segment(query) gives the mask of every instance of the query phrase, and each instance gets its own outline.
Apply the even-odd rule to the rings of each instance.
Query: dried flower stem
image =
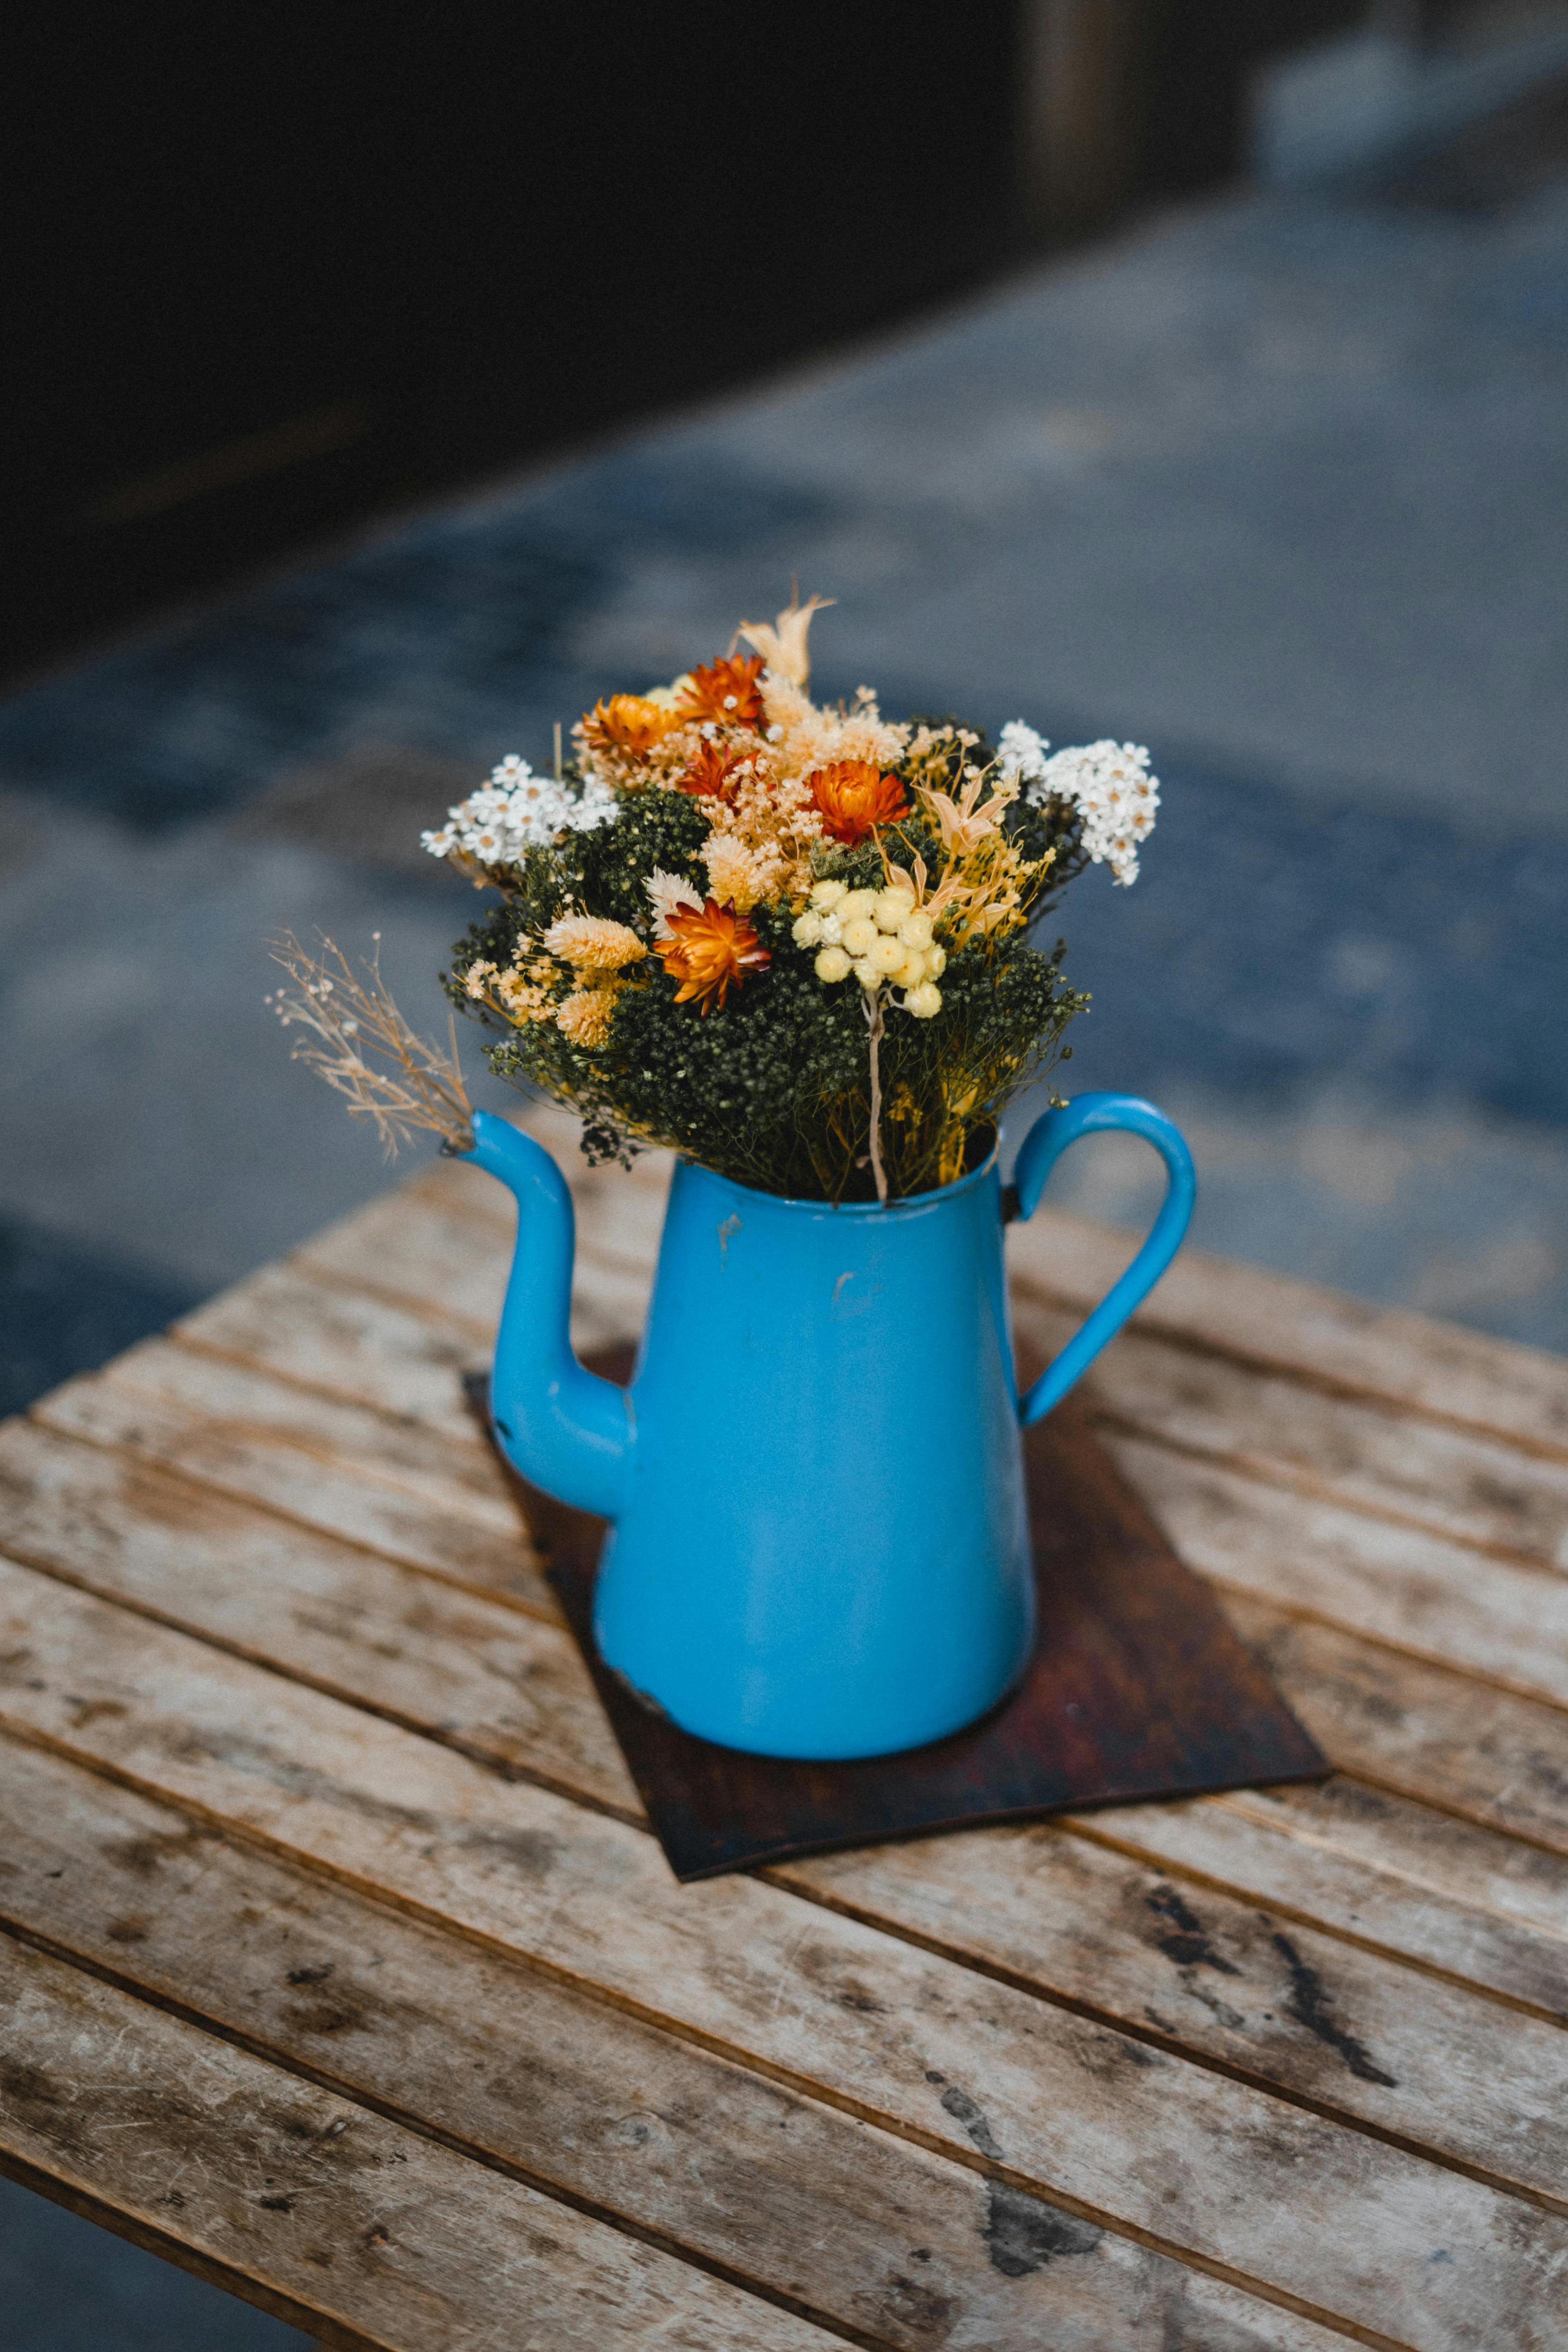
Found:
[[[474,1148],[473,1116],[458,1061],[455,1021],[449,1013],[449,1050],[430,1045],[412,1031],[379,974],[379,937],[360,979],[331,939],[320,934],[321,952],[312,956],[289,931],[272,943],[273,957],[295,983],[298,993],[280,992],[269,1000],[284,1026],[301,1025],[311,1034],[292,1045],[292,1058],[304,1062],[347,1098],[351,1113],[372,1119],[389,1160],[419,1129],[434,1131],[451,1152]],[[390,1066],[377,1066],[367,1055]]]
[[[870,1103],[869,1159],[879,1205],[887,1206],[888,1184],[881,1154],[880,1131],[881,1096],[879,1047],[885,1032],[882,992],[879,987],[874,993],[863,996],[863,1006],[869,1027],[869,1088]]]

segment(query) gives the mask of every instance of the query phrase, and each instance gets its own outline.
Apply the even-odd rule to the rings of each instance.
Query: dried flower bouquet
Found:
[[[1062,1034],[1088,1000],[1063,981],[1062,956],[1029,945],[1029,926],[1090,861],[1131,884],[1159,800],[1143,751],[1110,742],[1054,753],[1020,720],[1003,729],[997,750],[955,720],[887,721],[865,687],[846,707],[820,708],[806,694],[813,598],[766,625],[742,624],[731,652],[654,691],[604,699],[573,730],[573,757],[544,777],[510,757],[424,844],[499,898],[455,950],[447,994],[498,1034],[486,1057],[499,1076],[578,1110],[591,1160],[664,1145],[744,1184],[795,1198],[887,1201],[948,1184],[984,1154],[1007,1098],[1070,1052]],[[289,943],[282,957],[303,992],[278,1008],[311,1033],[303,1053],[374,1118],[374,1079],[354,1042],[333,1036],[333,976]],[[447,1109],[452,1066],[441,1055],[430,1123],[461,1144]],[[392,1080],[408,1094],[406,1047]]]

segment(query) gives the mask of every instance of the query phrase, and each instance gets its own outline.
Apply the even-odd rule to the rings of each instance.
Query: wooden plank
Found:
[[[1074,1833],[1309,1927],[1411,1961],[1555,2020],[1568,2020],[1568,1869],[1560,1859],[1497,1838],[1437,1812],[1337,1778],[1299,1805],[1282,1790],[1176,1804],[1121,1807],[1071,1819]]]
[[[1249,1641],[1259,1645],[1298,1713],[1337,1761],[1392,1784],[1568,1850],[1568,1774],[1563,1760],[1560,1718],[1548,1707],[1392,1652],[1381,1643],[1289,1617],[1269,1604],[1233,1591],[1226,1595],[1227,1608]],[[397,1318],[364,1300],[369,1330],[344,1333],[341,1300],[296,1273],[288,1299],[291,1317],[258,1328],[236,1293],[238,1326],[229,1336],[255,1342],[261,1368],[291,1388],[302,1358],[335,1395],[361,1395],[382,1410],[437,1418],[466,1456],[474,1442],[472,1419],[454,1402],[455,1369],[449,1361],[433,1374],[427,1355],[428,1325],[414,1318]],[[254,1491],[260,1501],[279,1501],[258,1468]],[[489,1184],[473,1171],[448,1167],[443,1174]]]
[[[765,2079],[563,1985],[258,1852],[47,1752],[0,1743],[0,1918],[244,2040],[247,2046],[526,2176],[821,2317],[909,2352],[963,2342],[997,2351],[1168,2352],[1173,2344],[1223,2343],[1229,2352],[1324,2352],[1342,2337]]]
[[[372,1294],[410,1303],[471,1328],[482,1339],[492,1333],[498,1323],[511,1254],[507,1230],[454,1215],[419,1192],[405,1190],[369,1205],[317,1234],[291,1255],[294,1265],[324,1272]]]
[[[415,2352],[449,2352],[526,2340],[530,2347],[647,2347],[818,2352],[837,2339],[816,2326],[211,2036],[49,1956],[0,1937],[0,2009],[9,2056],[0,2066],[0,2145],[11,2170],[107,2219],[315,2333],[343,2326],[360,2340]]]
[[[39,1401],[31,1417],[49,1429],[100,1445],[117,1445],[226,1495],[244,1499],[468,1587],[498,1592],[554,1622],[560,1612],[500,1465],[474,1423],[468,1436],[300,1391],[266,1373],[159,1340],[144,1342],[100,1373],[82,1376]]]
[[[566,1639],[501,1617],[479,1625],[471,1608],[450,1614],[405,1578],[383,1578],[374,1561],[143,1475],[43,1442],[18,1427],[0,1438],[0,1473],[9,1481],[11,1548],[110,1597],[128,1600],[497,1761],[638,1819],[641,1805]],[[1568,1893],[1568,1872],[1531,1851],[1371,1790],[1352,1791],[1337,1806],[1337,1823],[1353,1828],[1354,1852],[1341,1852],[1343,1835],[1320,1822],[1310,1871],[1268,1839],[1238,1883],[1341,1933],[1426,1962],[1542,2010],[1561,2000],[1557,1922]],[[1358,1666],[1373,1740],[1404,1733],[1415,1757],[1404,1769],[1417,1786],[1429,1750],[1473,1775],[1478,1753],[1513,1784],[1551,1769],[1551,1750],[1479,1733],[1466,1704],[1470,1685],[1415,1668],[1448,1702],[1446,1722],[1423,1690],[1400,1716],[1400,1679],[1362,1644],[1349,1664],[1331,1659],[1342,1683]],[[1255,1641],[1274,1633],[1270,1660],[1290,1689],[1295,1653],[1324,1637],[1287,1620],[1258,1622],[1242,1628]],[[95,1397],[100,1432],[119,1401],[108,1381]],[[1337,1738],[1342,1717],[1331,1711],[1322,1728]],[[1496,1702],[1530,1716],[1522,1701]]]
[[[1111,1452],[1187,1563],[1230,1590],[1249,1593],[1287,1610],[1347,1626],[1418,1656],[1489,1679],[1516,1691],[1568,1706],[1568,1580],[1509,1564],[1449,1540],[1380,1520],[1327,1501],[1311,1500],[1215,1465],[1194,1461],[1147,1441],[1106,1433]]]
[[[1123,1332],[1097,1360],[1089,1387],[1096,1407],[1126,1429],[1316,1496],[1320,1495],[1530,1564],[1568,1570],[1568,1465],[1384,1402],[1339,1396],[1134,1328]],[[1018,1292],[1016,1328],[1047,1356],[1061,1346],[1079,1318],[1047,1309]]]
[[[1279,1681],[1293,1706],[1338,1764],[1380,1784],[1568,1854],[1568,1744],[1558,1708],[1491,1686],[1447,1666],[1429,1664],[1336,1627],[1292,1618],[1277,1607],[1234,1591],[1224,1595],[1227,1612]]]
[[[1559,1357],[1184,1248],[1138,1316],[1136,1327],[1246,1364],[1347,1394],[1385,1399],[1559,1460],[1568,1456],[1568,1368]],[[1035,1290],[1043,1303],[1085,1307],[1103,1295],[1134,1252],[1135,1235],[1047,1208],[1010,1232],[1007,1255],[1014,1278]]]
[[[1177,1884],[1163,1871],[1048,1824],[1016,1825],[777,1865],[773,1876],[870,1923],[893,1926],[926,1945],[1057,1999],[1301,2098],[1568,2208],[1568,2037],[1558,2028],[1412,1972],[1217,1889]],[[1568,2016],[1568,1943],[1559,1948],[1558,2009]]]
[[[1326,1500],[1304,1498],[1217,1465],[1193,1464],[1131,1438],[1115,1449],[1193,1564],[1226,1581],[1439,1656],[1568,1703],[1568,1588],[1540,1594],[1526,1572],[1447,1539],[1427,1536]],[[474,1221],[439,1211],[424,1199],[405,1195],[380,1204],[338,1228],[312,1260],[345,1280],[396,1279],[400,1294],[437,1315],[447,1311],[475,1230]],[[613,1320],[617,1313],[595,1265],[585,1263],[578,1287]],[[1307,1551],[1281,1565],[1275,1558],[1288,1531]]]
[[[511,1769],[522,1769],[640,1819],[638,1797],[606,1729],[575,1644],[559,1624],[540,1622],[497,1598],[461,1590],[151,1468],[122,1454],[80,1444],[20,1421],[0,1428],[0,1524],[8,1550],[58,1576],[151,1612]]]
[[[23,1570],[0,1563],[0,1703],[7,1721],[146,1788],[568,1978],[595,1985],[636,2011],[902,2135],[991,2159],[999,2179],[1300,2305],[1425,2352],[1495,2344],[1504,2325],[1529,2348],[1552,2340],[1538,2322],[1568,2255],[1568,2221],[1492,2189],[754,1880],[726,1879],[675,1889],[647,1834],[527,1784],[506,1784],[464,1757],[179,1634]]]
[[[489,1349],[462,1328],[395,1307],[367,1293],[334,1285],[285,1260],[233,1286],[173,1326],[174,1338],[206,1353],[264,1364],[279,1376],[308,1391],[417,1419],[435,1431],[449,1431],[466,1442],[472,1437],[472,1420],[462,1397],[463,1374],[486,1368]]]
[[[640,1820],[641,1806],[572,1646],[562,1633],[432,1596],[406,1576],[385,1576],[363,1555],[96,1454],[80,1460],[68,1445],[17,1425],[0,1436],[0,1491],[9,1490],[5,1519],[13,1550],[110,1598],[125,1600],[510,1768]],[[1542,2009],[1555,2003],[1560,1955],[1551,1923],[1562,1886],[1538,1887],[1524,1918],[1492,1920],[1518,1850],[1418,1810],[1420,1853],[1409,1857],[1410,1813],[1367,1791],[1355,1815],[1357,1852],[1318,1857],[1310,1874],[1317,1914],[1327,1927],[1420,1958]],[[1468,1733],[1461,1684],[1447,1726],[1426,1723],[1426,1744],[1459,1752]],[[1394,1701],[1376,1664],[1373,1729],[1387,1732]],[[1513,1777],[1529,1762],[1518,1741],[1489,1760]],[[1271,1848],[1270,1900],[1284,1901]],[[1447,1850],[1444,1874],[1435,1880],[1436,1845]],[[100,1392],[97,1409],[106,1417],[116,1399]],[[1304,1889],[1292,1906],[1298,1918],[1310,1906]],[[1539,1881],[1544,1861],[1523,1850]]]

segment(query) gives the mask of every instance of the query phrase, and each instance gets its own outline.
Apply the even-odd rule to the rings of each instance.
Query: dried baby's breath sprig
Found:
[[[388,1160],[420,1129],[437,1133],[448,1151],[464,1152],[474,1149],[473,1115],[458,1062],[455,1022],[449,1013],[449,1050],[430,1044],[413,1032],[379,974],[380,932],[359,977],[333,940],[320,934],[320,953],[312,955],[290,931],[270,943],[273,959],[289,974],[297,992],[280,991],[267,999],[284,1026],[299,1026],[310,1033],[292,1045],[291,1057],[306,1064],[347,1098],[351,1113],[373,1121]]]

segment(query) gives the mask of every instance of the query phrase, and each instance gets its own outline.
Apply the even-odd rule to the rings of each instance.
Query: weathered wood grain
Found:
[[[1331,1394],[1282,1373],[1264,1372],[1191,1344],[1179,1344],[1132,1325],[1096,1361],[1089,1387],[1097,1409],[1128,1430],[1280,1483],[1531,1564],[1568,1570],[1568,1465],[1429,1418],[1406,1405]],[[1078,1315],[1042,1307],[1027,1290],[1016,1292],[1016,1328],[1045,1355],[1054,1354],[1078,1325]]]
[[[1199,1888],[1054,1826],[1013,1826],[777,1865],[773,1876],[876,1925],[892,1924],[931,1948],[1140,2032],[1148,2027],[1175,2046],[1485,2172],[1488,2176],[1568,2205],[1568,2034],[1431,1979],[1213,1888]],[[1568,2015],[1568,1944],[1563,1945],[1558,2009]]]
[[[1207,1349],[1243,1364],[1349,1394],[1382,1398],[1559,1460],[1568,1454],[1568,1370],[1557,1357],[1407,1312],[1392,1309],[1187,1248],[1180,1254],[1136,1318],[1137,1328]],[[1007,1255],[1014,1278],[1033,1288],[1044,1303],[1088,1307],[1104,1294],[1138,1245],[1134,1234],[1047,1208],[1010,1232]]]
[[[498,1598],[465,1590],[280,1519],[116,1452],[80,1444],[37,1425],[16,1421],[0,1429],[0,1538],[16,1556],[85,1587],[135,1605],[507,1767],[520,1768],[640,1819],[640,1802],[598,1706],[576,1647],[560,1624],[540,1622]]]
[[[1343,1779],[1325,1783],[1318,1806],[1295,1808],[1285,1791],[1262,1791],[1165,1806],[1129,1806],[1071,1818],[1075,1833],[1298,1922],[1398,1957],[1559,2020],[1568,2013],[1568,1909],[1562,1860],[1488,1837],[1437,1813]]]
[[[0,1705],[7,1720],[261,1840],[605,1992],[649,2018],[902,2134],[989,2158],[1007,2184],[1049,2196],[1181,2252],[1422,2352],[1491,2351],[1504,2324],[1529,2352],[1552,2343],[1551,2284],[1568,2262],[1568,2221],[1234,2082],[755,1881],[727,1879],[675,1890],[647,1835],[531,1786],[508,1785],[451,1750],[28,1571],[0,1565]]]
[[[275,1374],[311,1391],[419,1421],[433,1431],[448,1431],[468,1442],[473,1430],[460,1386],[464,1374],[488,1366],[489,1348],[459,1325],[400,1308],[363,1290],[339,1286],[285,1259],[237,1285],[172,1326],[174,1338],[208,1353],[267,1365]]]
[[[11,1548],[110,1597],[125,1598],[501,1763],[640,1819],[640,1805],[571,1644],[563,1637],[445,1602],[359,1555],[117,1465],[112,1457],[85,1460],[18,1427],[0,1437],[0,1495],[8,1485]],[[1554,2014],[1563,2003],[1559,1906],[1568,1898],[1568,1874],[1560,1869],[1544,1884],[1544,1860],[1417,1810],[1418,1853],[1410,1855],[1411,1811],[1369,1790],[1337,1805],[1334,1824],[1319,1818],[1309,1858],[1266,1838],[1238,1883],[1337,1931],[1408,1955]],[[75,1383],[63,1401],[89,1391],[99,1433],[116,1429],[134,1441],[148,1404],[139,1389],[126,1416],[112,1381]],[[1386,1675],[1368,1675],[1365,1657],[1374,1726],[1385,1729],[1392,1702]],[[1522,1769],[1517,1748],[1491,1759],[1512,1780]],[[1353,1825],[1356,1853],[1338,1853],[1335,1823]],[[267,1453],[250,1461],[251,1484],[266,1495]],[[1464,1731],[1463,1685],[1451,1744]],[[211,1452],[199,1435],[191,1441],[198,1464]]]
[[[234,1846],[209,1827],[44,1751],[0,1743],[0,1918],[239,2037],[252,2049],[564,2193],[789,2302],[907,2352],[965,2344],[1000,2352],[1169,2352],[1173,2344],[1223,2346],[1226,2352],[1323,2352],[1341,2336],[780,2085],[586,1996],[261,1853]]]
[[[101,1372],[81,1376],[38,1402],[30,1417],[49,1429],[101,1445],[114,1445],[231,1496],[247,1500],[470,1588],[497,1591],[554,1622],[561,1613],[502,1469],[475,1424],[468,1437],[299,1390],[267,1373],[160,1340],[146,1341]]]
[[[1247,1638],[1259,1647],[1296,1710],[1336,1760],[1502,1826],[1568,1847],[1568,1770],[1558,1714],[1454,1671],[1436,1670],[1359,1636],[1295,1619],[1254,1598],[1231,1590],[1226,1604]],[[342,1346],[339,1300],[322,1303],[319,1286],[296,1276],[295,1318],[280,1332],[249,1330],[258,1348],[276,1346],[284,1362],[266,1353],[259,1367],[292,1389],[291,1369],[305,1349],[335,1394],[352,1393],[366,1375],[363,1346]],[[425,1353],[427,1325],[399,1326],[392,1318],[374,1323],[375,1384],[411,1417],[428,1408],[432,1372]],[[267,1480],[274,1466],[263,1456],[251,1459],[249,1489],[258,1500],[291,1507]],[[449,1365],[436,1376],[443,1415],[452,1412]],[[474,1444],[472,1420],[465,1416],[452,1438],[465,1455]],[[364,1300],[373,1319],[383,1311]],[[296,1480],[293,1507],[302,1510]]]
[[[410,1577],[383,1574],[374,1559],[103,1454],[79,1460],[72,1447],[18,1424],[0,1435],[0,1514],[13,1551],[112,1598],[124,1599],[463,1747],[466,1750],[640,1820],[640,1803],[572,1645],[563,1634],[430,1591]],[[1317,1857],[1305,1875],[1296,1856],[1285,1861],[1301,1880],[1293,1916],[1321,1903],[1326,1926],[1418,1957],[1534,2006],[1555,2010],[1561,2001],[1559,1946],[1522,1922],[1487,1923],[1505,1866],[1488,1856],[1479,1894],[1460,1857],[1450,1863],[1447,1908],[1431,1885],[1430,1817],[1413,1901],[1396,1813],[1386,1803],[1363,1805],[1356,1822],[1361,1847],[1370,1844],[1368,1820],[1382,1813],[1382,1848],[1370,1878],[1365,1858]],[[1278,1853],[1270,1850],[1270,1899],[1281,1902]],[[100,1390],[100,1427],[116,1408]],[[1451,1849],[1464,1833],[1450,1824],[1446,1842]]]
[[[803,2319],[174,2018],[51,1957],[0,1937],[0,2008],[7,2055],[0,2063],[0,2147],[12,2164],[139,2225],[141,2233],[177,2258],[187,2252],[312,2331],[334,2321],[398,2352],[444,2352],[524,2341],[535,2347],[666,2347],[669,2352],[818,2351],[838,2339]]]
[[[510,1227],[503,1240],[498,1228],[448,1212],[418,1194],[381,1202],[304,1244],[294,1255],[298,1266],[425,1313],[447,1318],[484,1341],[493,1334],[500,1314],[510,1257]],[[658,1225],[647,1238],[636,1230],[618,1244],[605,1223],[584,1220],[579,1239],[577,1296],[582,1307],[616,1335],[639,1331],[647,1315]],[[575,1329],[584,1328],[581,1310]]]
[[[1514,1566],[1453,1541],[1376,1518],[1328,1501],[1304,1497],[1216,1465],[1197,1462],[1149,1442],[1107,1433],[1109,1447],[1187,1564],[1228,1588],[1358,1631],[1421,1656],[1568,1707],[1568,1579]]]
[[[1568,1732],[1560,1709],[1473,1679],[1462,1668],[1427,1664],[1337,1627],[1292,1618],[1277,1607],[1231,1591],[1224,1599],[1233,1621],[1275,1674],[1301,1718],[1340,1765],[1388,1787],[1568,1854]]]

